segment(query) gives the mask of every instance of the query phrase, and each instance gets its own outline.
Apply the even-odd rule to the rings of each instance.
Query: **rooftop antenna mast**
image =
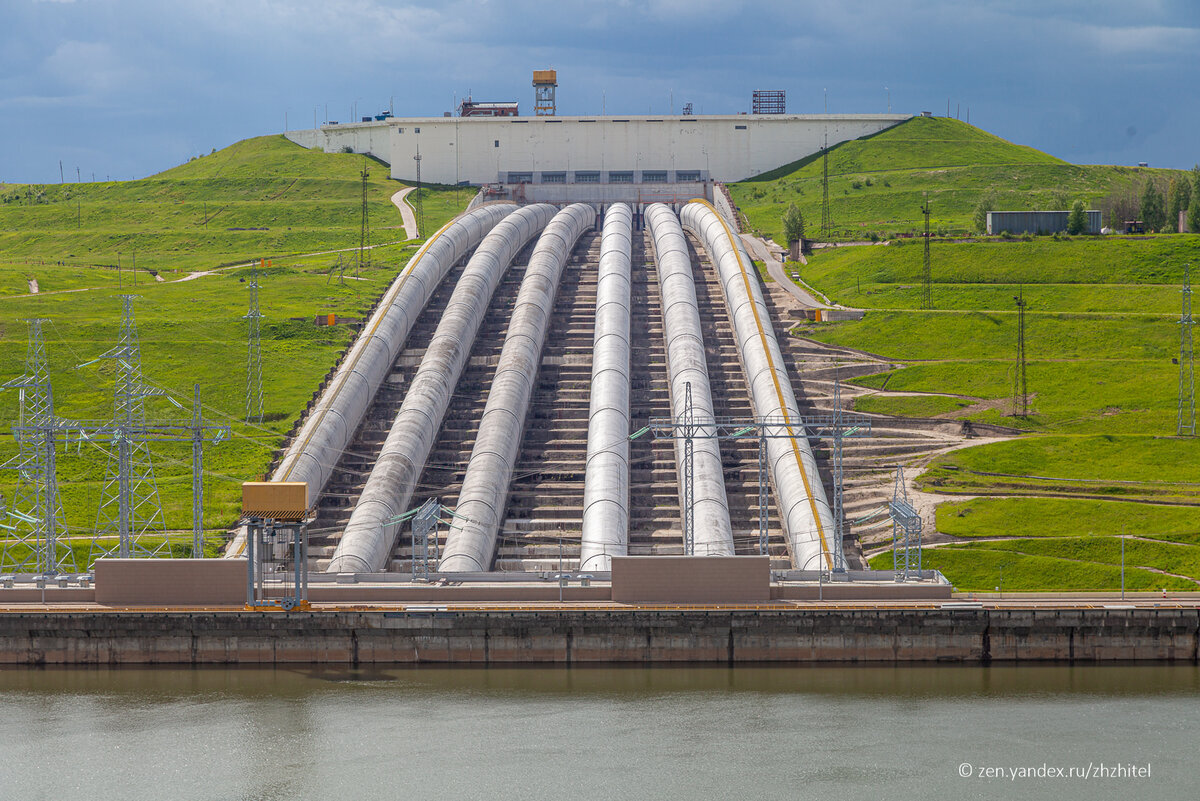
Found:
[[[248,342],[246,384],[246,410],[245,421],[250,422],[261,422],[263,417],[262,354],[261,349],[260,324],[262,316],[259,307],[259,281],[258,264],[252,264],[249,286],[250,291],[249,312],[243,317],[248,320]],[[266,260],[262,260],[263,267],[267,264]]]
[[[1194,353],[1193,347],[1190,272],[1190,263],[1185,266],[1182,294],[1181,333],[1180,355],[1178,360],[1180,369],[1177,426],[1177,436],[1196,436]]]

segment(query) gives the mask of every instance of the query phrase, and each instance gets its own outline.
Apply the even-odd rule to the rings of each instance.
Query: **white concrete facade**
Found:
[[[546,183],[564,173],[565,183],[614,183],[624,180],[622,173],[635,173],[638,182],[692,180],[690,173],[724,182],[744,180],[820,151],[828,136],[828,145],[872,135],[911,118],[903,114],[820,115],[734,115],[635,117],[390,118],[384,121],[322,127],[316,130],[287,132],[288,138],[304,146],[337,153],[349,147],[356,152],[370,154],[390,164],[392,178],[409,181],[416,180],[416,154],[421,153],[421,181],[440,184],[509,182],[514,184],[528,174],[532,183]]]

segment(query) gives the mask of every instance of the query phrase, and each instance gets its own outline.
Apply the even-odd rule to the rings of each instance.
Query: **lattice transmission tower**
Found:
[[[1196,436],[1194,352],[1193,347],[1190,272],[1190,265],[1185,265],[1184,280],[1182,292],[1181,333],[1180,354],[1178,360],[1180,369],[1179,378],[1177,429],[1177,436]]]
[[[262,379],[262,360],[260,324],[262,316],[259,307],[259,285],[257,265],[253,265],[249,284],[250,296],[248,313],[244,317],[248,322],[248,340],[245,403],[245,421],[250,422],[261,423],[263,418],[263,409],[264,405]]]
[[[68,534],[56,480],[57,431],[59,422],[56,418],[42,331],[43,318],[28,319],[29,334],[25,371],[22,376],[4,383],[1,387],[19,390],[19,420],[13,432],[20,450],[2,467],[17,470],[17,484],[11,507],[0,515],[0,529],[5,545],[0,553],[0,572],[29,572],[50,576],[78,571],[74,556],[67,541]]]
[[[123,315],[118,345],[97,358],[114,360],[116,369],[111,447],[99,509],[90,562],[103,557],[129,558],[155,556],[170,552],[165,523],[148,443],[144,435],[146,424],[145,399],[164,395],[163,391],[146,385],[143,380],[139,340],[133,312],[134,295],[122,295]]]

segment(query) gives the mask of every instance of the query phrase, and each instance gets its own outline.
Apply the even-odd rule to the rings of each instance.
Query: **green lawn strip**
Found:
[[[901,361],[939,360],[1012,360],[1016,354],[1017,318],[1014,312],[869,312],[862,320],[825,324],[803,324],[793,329],[796,333],[822,342],[863,350]],[[1026,335],[1029,360],[1161,359],[1170,365],[1170,359],[1178,355],[1179,339],[1178,323],[1162,316],[1082,316],[1065,313],[1040,313],[1035,310],[1027,315]]]
[[[1091,311],[1080,306],[1096,284],[1116,284],[1128,292],[1131,285],[1151,285],[1147,288],[1176,293],[1169,310],[1177,312],[1184,265],[1200,259],[1200,237],[1185,234],[1142,237],[1079,237],[1059,240],[1049,237],[1036,237],[1031,242],[994,240],[974,243],[931,243],[931,268],[935,308],[960,308],[945,302],[956,300],[949,289],[963,285],[975,285],[980,298],[990,303],[972,308],[1011,308],[1011,300],[994,306],[1004,295],[987,294],[991,285],[999,285],[999,292],[1008,293],[1011,287],[1024,286],[1032,307],[1068,311]],[[921,284],[923,272],[923,249],[919,242],[905,242],[901,245],[827,248],[815,251],[808,264],[800,267],[801,276],[848,304],[855,300],[856,286],[863,286],[864,307],[881,307],[876,295],[866,295],[867,288]],[[1082,293],[1055,295],[1055,286],[1067,285],[1057,292],[1066,293],[1075,285],[1086,290]],[[1119,292],[1102,295],[1101,300],[1119,300]],[[919,296],[914,303],[899,308],[920,308]]]
[[[922,488],[941,492],[1018,494],[1022,492],[1137,498],[1194,503],[1200,499],[1200,440],[1130,435],[1058,436],[1049,435],[1023,438],[957,450],[933,460],[917,482]]]
[[[73,538],[65,541],[72,554],[77,568],[82,569],[91,561],[93,544],[90,535]],[[168,539],[171,555],[175,558],[191,558],[193,542],[191,534],[170,533]],[[218,558],[227,539],[224,532],[206,531],[203,538],[203,554],[205,558]],[[7,546],[5,569],[10,571],[17,565],[31,559],[30,549],[22,544],[14,543]],[[156,539],[148,538],[145,547],[156,548],[162,541],[162,537]],[[1,537],[0,544],[6,544]]]
[[[999,586],[1005,591],[1062,591],[1115,590],[1121,587],[1121,571],[1119,566],[1119,544],[1114,541],[1118,551],[1117,565],[1040,555],[1034,555],[984,547],[990,543],[976,543],[924,549],[922,557],[923,568],[940,570],[959,591],[992,592]],[[1196,590],[1196,582],[1133,567],[1136,562],[1127,551],[1127,567],[1125,573],[1125,587],[1131,591],[1155,591],[1163,588],[1175,591]],[[870,559],[870,566],[875,569],[891,569],[893,556],[888,552]]]
[[[935,395],[894,396],[869,395],[857,397],[854,402],[855,411],[906,417],[929,417],[956,411],[970,404],[970,401]]]
[[[1178,540],[1200,545],[1200,507],[1177,507],[1137,503],[1055,498],[978,498],[966,501],[941,503],[936,510],[936,527],[939,532],[959,537],[1048,537],[1128,534],[1143,537],[1163,539],[1186,538]]]
[[[1114,566],[1119,569],[1121,561],[1121,538],[1109,536],[1042,538],[979,542],[970,544],[975,548]],[[1151,568],[1173,574],[1200,579],[1200,546],[1133,539],[1125,539],[1125,563],[1127,567]]]
[[[1043,285],[935,283],[931,291],[932,301],[936,310],[966,311],[983,310],[995,312],[1015,311],[1014,297],[1022,295],[1030,310],[1029,316],[1051,312],[1067,312],[1111,317],[1118,314],[1153,315],[1178,319],[1180,300],[1179,285],[1151,285],[1053,284]],[[862,282],[834,292],[833,300],[841,305],[872,310],[915,309],[921,305],[922,288],[919,281],[908,283],[878,283]]]

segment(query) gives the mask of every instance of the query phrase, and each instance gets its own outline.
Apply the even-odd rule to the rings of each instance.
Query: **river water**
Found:
[[[13,669],[0,671],[0,799],[704,799],[1097,799],[1120,798],[1191,799],[1200,797],[1200,669],[1190,666],[923,667],[452,668]]]

